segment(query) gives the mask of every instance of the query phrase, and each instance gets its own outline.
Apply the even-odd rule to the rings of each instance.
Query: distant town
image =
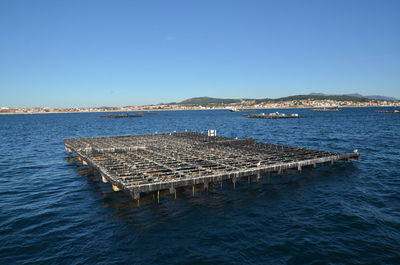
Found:
[[[222,109],[265,109],[288,108],[331,108],[354,107],[400,107],[400,101],[393,98],[384,99],[386,98],[381,96],[376,96],[376,99],[369,97],[364,97],[358,94],[354,95],[331,95],[315,94],[313,95],[299,95],[276,99],[222,99],[206,97],[200,97],[188,99],[178,103],[166,103],[150,105],[117,107],[90,107],[68,108],[35,107],[23,108],[12,108],[5,106],[0,108],[0,114],[23,114],[46,113],[70,113],[93,112],[119,112],[142,111],[173,110],[199,110]]]

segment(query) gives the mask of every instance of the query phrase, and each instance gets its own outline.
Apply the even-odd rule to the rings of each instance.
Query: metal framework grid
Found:
[[[230,179],[234,182],[241,177],[250,176],[255,176],[259,177],[266,173],[273,172],[281,173],[284,169],[293,169],[300,170],[304,166],[310,165],[315,166],[320,163],[332,163],[336,160],[358,159],[360,154],[356,152],[346,154],[256,142],[252,138],[242,139],[237,139],[218,136],[210,136],[195,132],[185,132],[181,133],[174,133],[87,138],[73,138],[64,140],[65,147],[68,152],[75,152],[84,165],[89,165],[99,171],[104,181],[109,181],[117,190],[122,189],[136,199],[140,199],[140,193],[164,190],[168,189],[172,192],[179,187],[194,185],[201,183],[208,186],[208,182],[218,182]]]

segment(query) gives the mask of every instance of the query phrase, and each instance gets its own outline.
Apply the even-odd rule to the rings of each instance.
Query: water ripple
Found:
[[[267,120],[247,119],[240,114],[223,111],[167,111],[135,120],[103,119],[96,114],[0,115],[0,139],[0,150],[4,155],[0,157],[0,231],[0,264],[266,264],[397,264],[400,253],[398,246],[400,239],[400,182],[398,166],[400,161],[399,118],[393,115],[381,115],[368,108],[360,109],[347,109],[339,113],[312,112],[308,110],[277,110],[288,113],[297,112],[306,118],[295,120]],[[96,173],[86,167],[76,166],[72,158],[64,153],[62,138],[182,131],[186,130],[203,131],[216,128],[218,133],[230,137],[252,137],[259,141],[343,152],[350,152],[357,147],[362,153],[362,160],[349,163],[337,163],[332,166],[323,166],[313,170],[305,169],[301,174],[293,173],[249,183],[242,181],[237,184],[235,190],[229,182],[222,185],[211,185],[209,191],[197,190],[193,197],[191,189],[179,189],[176,200],[167,193],[161,195],[161,205],[150,194],[142,198],[140,207],[129,197],[121,192],[113,192],[109,185],[102,183]]]

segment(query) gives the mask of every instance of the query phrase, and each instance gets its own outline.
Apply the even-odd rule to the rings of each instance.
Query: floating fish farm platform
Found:
[[[380,110],[382,111],[376,111],[379,113],[391,113],[400,114],[400,110],[394,110],[386,111]]]
[[[317,108],[313,109],[310,110],[314,111],[331,112],[339,111],[342,111],[342,109],[336,108]]]
[[[249,118],[270,119],[278,119],[295,118],[299,118],[299,115],[297,114],[292,114],[288,115],[283,113],[281,113],[275,112],[277,113],[263,114],[265,113],[257,114],[249,114],[243,115]]]
[[[142,117],[143,115],[144,114],[136,114],[110,114],[102,116],[100,117],[109,118],[122,118],[137,117]]]
[[[191,186],[194,192],[194,185],[203,185],[208,189],[208,184],[230,180],[235,184],[240,178],[247,177],[259,178],[270,173],[275,173],[279,174],[288,169],[293,169],[301,171],[302,167],[310,166],[315,168],[317,164],[326,163],[332,164],[337,160],[359,159],[360,155],[357,150],[346,154],[271,144],[257,142],[250,138],[239,139],[208,135],[195,132],[172,133],[86,138],[77,138],[65,139],[64,143],[67,151],[75,153],[79,161],[84,165],[91,166],[99,172],[103,182],[110,182],[114,191],[123,190],[135,199],[139,200],[141,193],[157,192],[159,200],[159,191],[167,190],[176,196],[176,188]],[[216,135],[213,130],[211,135]]]

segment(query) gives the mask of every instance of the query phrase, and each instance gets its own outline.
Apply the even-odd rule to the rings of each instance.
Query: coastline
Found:
[[[150,109],[127,110],[110,110],[88,111],[77,111],[65,112],[61,111],[57,112],[58,111],[46,112],[29,112],[7,113],[6,112],[2,113],[0,111],[0,115],[19,115],[54,114],[70,114],[93,113],[111,113],[116,112],[120,113],[127,112],[125,113],[138,112],[148,112],[171,111],[192,111],[196,110],[196,111],[200,110],[204,111],[207,110],[230,110],[230,108],[207,108],[185,109],[154,109],[148,110]],[[241,108],[239,109],[254,110],[264,110],[287,109],[306,109],[325,108],[320,106],[302,106],[300,107],[283,107],[261,108],[255,108],[249,107]],[[395,108],[400,106],[340,106],[339,109],[350,108]],[[333,108],[331,107],[324,107],[327,108]]]

